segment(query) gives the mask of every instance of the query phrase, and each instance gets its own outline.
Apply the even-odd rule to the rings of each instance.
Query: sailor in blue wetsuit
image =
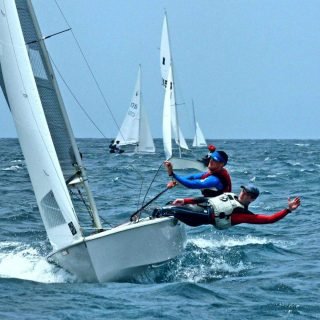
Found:
[[[231,180],[230,176],[228,172],[224,167],[227,164],[228,158],[227,154],[223,151],[214,151],[210,156],[210,160],[208,166],[208,171],[206,172],[199,173],[186,176],[181,176],[174,173],[172,165],[170,161],[165,161],[164,163],[168,171],[168,175],[174,178],[178,182],[188,188],[195,189],[200,189],[204,197],[214,197],[219,195],[225,192],[231,192],[232,187]],[[170,188],[170,187],[174,186],[174,183],[170,182],[166,185]]]

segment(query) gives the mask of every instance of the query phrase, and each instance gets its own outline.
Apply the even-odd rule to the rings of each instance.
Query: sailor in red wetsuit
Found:
[[[165,161],[164,163],[167,169],[168,175],[174,178],[178,182],[188,188],[195,189],[200,189],[204,197],[214,197],[221,194],[225,192],[231,192],[232,188],[231,180],[230,176],[228,172],[224,167],[228,161],[228,155],[223,151],[214,151],[210,156],[210,160],[208,166],[208,171],[206,172],[199,173],[186,176],[181,176],[174,173],[172,165],[170,161]],[[166,187],[173,187],[175,184],[170,181]]]
[[[210,224],[219,229],[225,229],[242,223],[257,224],[266,224],[273,223],[283,218],[289,213],[300,207],[300,198],[297,197],[292,200],[288,199],[288,207],[271,215],[259,214],[252,213],[248,208],[250,204],[259,196],[259,189],[252,184],[249,184],[245,186],[241,186],[241,191],[238,196],[232,193],[225,193],[219,196],[212,198],[204,198],[206,197],[195,198],[177,199],[173,202],[173,206],[165,207],[155,212],[156,215],[168,216],[172,216],[172,215],[182,222],[190,226],[198,226],[206,224]]]

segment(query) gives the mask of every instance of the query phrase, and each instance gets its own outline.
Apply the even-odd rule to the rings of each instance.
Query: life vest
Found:
[[[204,197],[215,197],[223,193],[232,191],[232,187],[231,178],[228,172],[225,168],[222,168],[219,172],[215,173],[207,172],[202,175],[200,179],[204,179],[211,175],[215,176],[215,177],[219,178],[219,179],[223,185],[223,189],[222,190],[218,190],[215,188],[210,188],[202,189],[201,191]]]
[[[211,208],[214,219],[214,224],[217,229],[225,229],[231,227],[231,216],[235,208],[239,208],[246,209],[237,199],[235,193],[225,193],[219,196],[208,199],[208,203]]]

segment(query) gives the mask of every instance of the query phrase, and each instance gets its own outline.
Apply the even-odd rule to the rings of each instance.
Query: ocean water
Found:
[[[42,224],[21,151],[17,139],[0,139],[0,319],[215,319],[320,319],[320,225],[319,221],[320,187],[320,140],[222,140],[210,141],[230,155],[228,167],[233,180],[234,192],[238,192],[241,184],[252,181],[261,189],[261,196],[250,206],[253,212],[270,214],[286,207],[288,197],[301,196],[301,207],[277,223],[266,225],[240,225],[221,232],[207,225],[195,228],[186,227],[188,238],[186,249],[183,255],[156,269],[151,269],[142,276],[134,277],[130,283],[83,283],[57,266],[49,264],[45,258],[51,249]],[[148,189],[147,200],[151,198],[164,189],[168,178],[161,164],[164,158],[160,140],[156,140],[157,153],[153,155],[108,154],[108,141],[101,139],[80,139],[79,144],[97,205],[105,224],[115,225],[127,220],[132,212],[138,208]],[[200,192],[177,186],[159,198],[149,207],[160,206],[177,197],[197,196]],[[199,157],[205,154],[207,150],[196,150]]]

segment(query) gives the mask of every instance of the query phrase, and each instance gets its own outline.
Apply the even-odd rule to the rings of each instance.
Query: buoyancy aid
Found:
[[[204,179],[211,175],[215,176],[220,179],[221,183],[223,184],[223,188],[222,190],[218,190],[215,188],[210,188],[202,189],[201,191],[204,197],[215,197],[223,193],[232,191],[232,187],[231,178],[228,172],[225,168],[222,168],[219,172],[215,173],[208,172],[204,173],[201,177],[201,179]]]
[[[212,212],[214,219],[214,224],[217,229],[225,229],[231,227],[231,216],[235,208],[239,208],[246,209],[237,199],[236,195],[233,193],[225,193],[219,196],[208,199],[208,203]]]

